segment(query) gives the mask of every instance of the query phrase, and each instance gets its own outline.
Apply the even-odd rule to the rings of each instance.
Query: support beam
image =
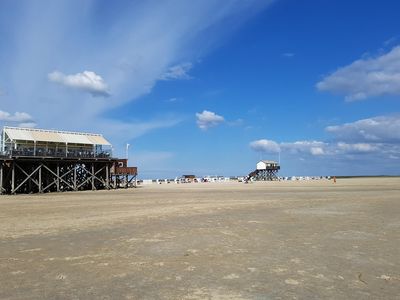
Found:
[[[0,162],[0,195],[4,193],[3,192],[6,190],[3,187],[3,162]]]
[[[74,186],[70,184],[65,180],[63,178],[67,176],[69,174],[74,171],[74,168],[71,169],[67,172],[63,174],[63,175],[58,178],[69,187],[72,189],[70,190],[74,190]]]
[[[83,171],[87,174],[91,176],[92,177],[87,178],[78,185],[78,189],[85,184],[89,182],[89,180],[92,180],[94,186],[95,179],[96,179],[104,185],[104,180],[100,179],[102,178],[97,177],[97,174],[101,172],[102,171],[104,167],[98,170],[94,173],[91,172],[86,169],[85,167],[81,166],[80,165],[81,171]]]
[[[35,173],[40,169],[41,169],[41,166],[38,166],[34,171],[29,174],[24,171],[20,166],[15,163],[12,165],[16,165],[26,176],[26,177],[15,189],[14,188],[12,193],[16,193],[24,184],[24,183],[30,179],[33,182],[38,186],[39,190],[40,193],[41,191],[40,185],[41,179],[41,175],[39,175],[39,182],[38,182],[32,178]]]
[[[13,164],[21,171],[26,175],[24,176],[28,176],[27,177],[26,179],[30,179],[38,186],[39,186],[39,182],[32,178],[32,175],[38,170],[38,166],[33,172],[30,173],[32,174],[29,174],[21,167],[15,162]],[[24,181],[26,181],[25,179]]]
[[[114,175],[114,189],[117,189],[117,176],[119,175]],[[114,171],[116,167],[115,166],[114,164]]]
[[[94,183],[95,179],[95,175],[94,177],[95,170],[94,163],[92,163],[91,168],[92,166],[91,178],[91,182],[92,190],[95,190],[95,185]]]
[[[112,189],[129,187],[136,178],[134,174],[120,168],[116,174],[114,166],[119,162],[115,159],[89,158],[79,159],[59,157],[36,157],[14,156],[8,157],[0,158],[0,194],[59,192],[66,191]]]
[[[56,170],[56,182],[57,192],[60,192],[60,172],[59,163],[57,163]]]
[[[12,167],[11,182],[11,193],[14,194],[15,192],[15,162],[12,162]]]
[[[40,165],[39,168],[38,172],[39,174],[39,193],[42,193],[43,192],[42,177],[42,165]]]
[[[77,189],[77,165],[75,162],[73,169],[73,185],[75,192]]]
[[[109,165],[107,164],[105,168],[106,168],[106,189],[110,189],[109,182],[109,178],[110,180],[109,175]]]

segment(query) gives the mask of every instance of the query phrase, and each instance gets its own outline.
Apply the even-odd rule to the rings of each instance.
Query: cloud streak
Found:
[[[181,63],[183,64],[176,65],[169,68],[160,78],[162,80],[171,80],[186,79],[190,79],[192,78],[188,73],[192,67],[192,63]]]

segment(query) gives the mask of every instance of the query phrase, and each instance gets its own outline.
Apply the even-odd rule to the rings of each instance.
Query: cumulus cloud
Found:
[[[342,142],[338,142],[340,143],[337,143],[337,149],[345,153],[370,153],[379,150],[379,145],[370,144],[366,143],[356,143],[350,144]]]
[[[323,142],[319,141],[297,141],[293,142],[285,142],[280,144],[280,145],[283,150],[283,151],[287,151],[293,154],[300,154],[298,153],[307,154],[318,155],[322,155],[326,154],[326,150],[324,150],[327,146],[327,144]]]
[[[0,121],[9,122],[29,122],[33,121],[33,120],[32,116],[25,112],[16,112],[13,114],[3,111],[0,110]]]
[[[359,158],[376,160],[377,159],[393,159],[400,156],[400,115],[392,115],[390,116],[379,116],[367,119],[358,120],[354,122],[345,124],[326,127],[326,131],[334,135],[334,138],[330,141],[306,141],[284,142],[279,143],[271,140],[258,140],[250,143],[250,148],[255,151],[262,152],[274,153],[279,150],[286,155],[299,156],[311,156],[328,157],[334,159],[344,158],[351,159]]]
[[[160,80],[168,80],[187,79],[191,79],[191,77],[188,73],[193,66],[191,62],[187,62],[170,67],[167,71],[160,76]]]
[[[48,79],[53,82],[72,88],[77,89],[88,92],[94,96],[101,96],[106,97],[110,96],[107,85],[101,76],[96,74],[95,72],[89,71],[84,71],[84,72],[71,75],[66,75],[58,71],[53,72],[48,74]]]
[[[362,100],[371,97],[386,95],[400,95],[400,45],[394,48],[389,52],[376,57],[359,59],[347,66],[340,68],[316,84],[319,91],[328,91],[339,94],[344,94],[347,100]]]
[[[310,153],[313,155],[317,156],[318,155],[324,155],[325,153],[324,149],[321,147],[311,147],[310,149]]]
[[[355,142],[383,142],[385,143],[400,142],[400,115],[394,115],[390,116],[380,116],[359,120],[351,123],[347,123],[340,125],[330,126],[326,127],[326,131],[333,134],[339,140]]]
[[[323,149],[327,147],[327,144],[319,141],[301,141],[289,142],[277,143],[276,141],[264,139],[260,139],[262,140],[257,140],[250,143],[250,148],[256,152],[271,153],[277,153],[283,151],[293,154],[309,154],[317,156],[318,155],[325,155],[326,151]]]
[[[257,152],[268,153],[276,153],[280,152],[280,148],[279,144],[274,141],[265,139],[260,139],[262,140],[257,140],[250,143],[250,148],[255,151]]]
[[[211,127],[214,127],[224,122],[224,117],[220,116],[215,113],[210,111],[205,110],[201,113],[196,113],[197,123],[198,127],[203,130],[206,130]]]
[[[255,151],[269,153],[276,153],[280,151],[287,154],[294,155],[328,156],[348,154],[358,154],[380,152],[386,146],[382,144],[354,143],[336,142],[329,143],[320,141],[301,141],[277,143],[276,141],[266,140],[259,140],[250,143],[250,148]]]

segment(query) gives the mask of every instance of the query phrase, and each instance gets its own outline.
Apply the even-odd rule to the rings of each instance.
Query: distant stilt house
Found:
[[[248,175],[248,178],[251,179],[258,181],[269,181],[278,180],[278,176],[277,176],[279,169],[280,171],[280,166],[277,162],[268,160],[262,160],[258,162],[256,166],[256,170],[255,170]]]
[[[112,157],[111,144],[100,134],[38,129],[13,127],[4,127],[1,134],[0,163],[0,193],[34,193],[39,192],[107,189],[120,187],[123,181],[126,187],[129,182],[128,176],[136,178],[137,172],[137,167],[127,167],[127,161]]]
[[[183,178],[184,182],[189,182],[187,183],[195,182],[196,178],[196,176],[194,175],[182,175],[182,180]]]

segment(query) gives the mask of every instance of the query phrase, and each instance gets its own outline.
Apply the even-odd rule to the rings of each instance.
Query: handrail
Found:
[[[35,151],[30,149],[26,149],[16,150],[14,149],[5,151],[4,152],[0,151],[0,156],[9,157],[21,156],[26,157],[48,157],[71,158],[111,158],[112,156],[111,151],[102,151],[97,153],[92,151],[67,151],[69,152],[61,151],[57,151],[51,150],[43,151],[39,149]]]

